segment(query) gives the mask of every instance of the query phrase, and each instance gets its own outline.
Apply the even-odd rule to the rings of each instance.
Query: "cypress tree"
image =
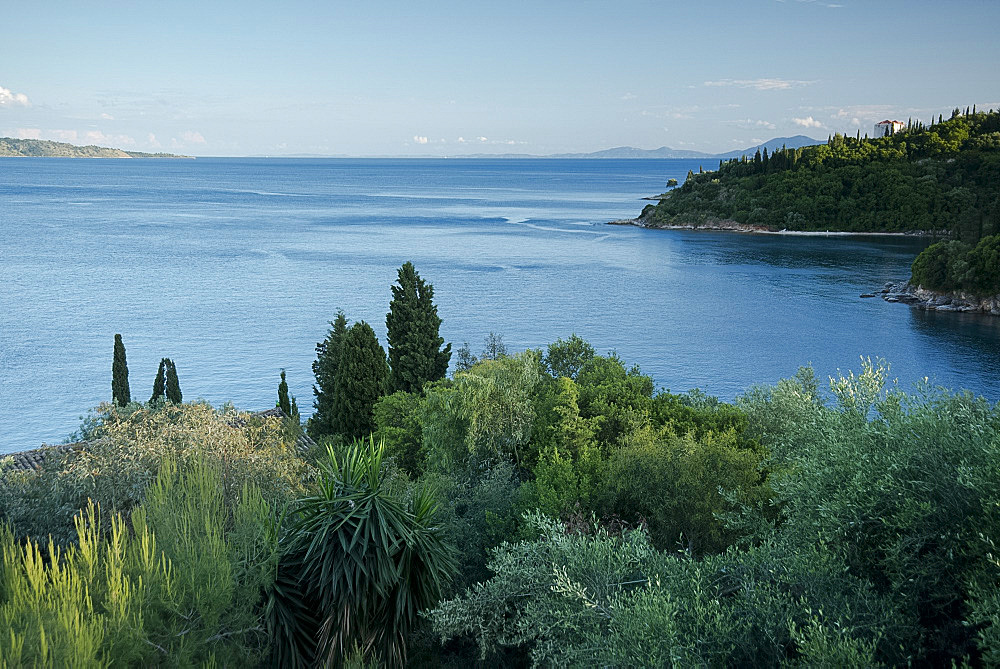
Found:
[[[289,400],[288,387],[286,380],[286,374],[284,368],[280,372],[280,382],[278,386],[278,397],[277,406],[285,416],[291,416],[292,414],[291,405]]]
[[[313,386],[315,412],[308,423],[308,430],[311,437],[315,438],[334,434],[334,417],[333,398],[339,363],[341,344],[348,330],[346,318],[342,310],[338,310],[336,319],[330,322],[331,327],[324,341],[317,343],[315,348],[317,357],[312,366],[316,382]]]
[[[128,371],[126,357],[126,351],[123,343],[121,334],[115,334],[113,356],[112,381],[112,400],[114,405],[121,406],[125,406],[131,402],[130,392],[128,378]]]
[[[165,396],[165,370],[167,359],[163,358],[160,362],[153,386],[153,392],[149,402],[152,403],[163,400]]]
[[[360,321],[349,328],[340,344],[340,356],[333,394],[333,432],[349,440],[365,437],[376,429],[373,411],[375,402],[386,393],[389,381],[389,370],[384,349],[380,345],[372,328],[364,321]]]
[[[168,357],[165,364],[166,379],[165,380],[165,394],[168,401],[178,404],[182,402],[182,395],[175,365]]]
[[[442,348],[444,341],[439,334],[441,319],[433,302],[433,286],[422,280],[411,262],[406,262],[398,271],[397,285],[391,287],[393,296],[386,317],[389,365],[391,369],[391,384],[394,389],[409,392],[419,392],[426,382],[438,380],[446,375],[451,354],[451,343]]]

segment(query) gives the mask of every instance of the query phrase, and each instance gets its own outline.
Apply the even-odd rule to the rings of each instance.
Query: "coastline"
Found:
[[[959,291],[949,292],[939,292],[925,289],[920,286],[914,286],[908,281],[893,283],[886,283],[879,292],[862,294],[861,297],[871,297],[880,296],[885,302],[906,304],[927,311],[974,313],[1000,317],[1000,295],[986,296],[985,297]]]
[[[700,225],[687,224],[667,225],[649,225],[644,222],[641,216],[633,219],[622,219],[608,222],[608,225],[631,226],[657,230],[680,230],[720,232],[718,231],[752,234],[831,237],[857,237],[861,236],[882,237],[923,237],[934,236],[933,232],[923,231],[895,232],[874,232],[840,231],[831,230],[825,231],[773,230],[765,227],[739,223],[731,220],[719,220]]]

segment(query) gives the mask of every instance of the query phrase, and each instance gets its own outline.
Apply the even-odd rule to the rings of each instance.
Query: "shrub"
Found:
[[[273,579],[277,544],[272,512],[260,493],[251,485],[244,486],[233,504],[224,501],[219,468],[196,458],[181,468],[165,460],[144,502],[127,517],[117,513],[107,516],[93,502],[74,519],[76,543],[62,550],[50,540],[45,551],[34,541],[18,542],[8,527],[0,532],[0,584],[0,620],[5,636],[0,646],[0,663],[4,666],[134,666],[255,663],[261,660],[267,644],[259,601],[261,589]],[[110,527],[102,527],[106,516]]]
[[[92,498],[106,514],[129,511],[144,500],[149,485],[156,480],[163,459],[173,459],[181,468],[195,460],[204,461],[218,468],[222,493],[227,505],[233,505],[246,485],[253,485],[271,503],[279,507],[302,492],[312,470],[296,454],[294,444],[286,440],[286,432],[279,418],[258,419],[244,414],[218,412],[206,404],[168,404],[152,409],[133,404],[123,411],[106,406],[89,432],[91,440],[84,449],[48,463],[44,471],[11,476],[7,487],[1,490],[4,514],[19,535],[30,535],[42,543],[50,533],[60,544],[74,537],[71,517]]]
[[[365,659],[385,665],[403,665],[406,657],[408,635],[420,610],[433,605],[456,569],[455,549],[445,541],[443,529],[436,520],[437,504],[429,488],[417,488],[406,498],[399,498],[386,484],[382,468],[383,446],[370,440],[356,443],[339,457],[331,449],[315,493],[298,501],[283,542],[278,578],[270,591],[268,604],[270,633],[275,642],[273,661],[280,666],[339,665],[357,649]]]

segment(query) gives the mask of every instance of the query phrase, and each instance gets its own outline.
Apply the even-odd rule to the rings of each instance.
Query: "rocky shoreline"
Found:
[[[632,219],[622,219],[608,222],[609,225],[632,226],[649,229],[664,230],[686,230],[735,232],[757,234],[801,236],[845,237],[866,236],[889,237],[932,236],[932,232],[919,231],[905,232],[865,232],[829,230],[823,231],[775,230],[765,227],[738,223],[737,221],[720,219],[707,221],[699,224],[653,225],[642,216]]]
[[[983,297],[963,292],[952,292],[942,293],[925,289],[907,282],[888,282],[879,292],[862,294],[861,297],[874,297],[879,296],[887,302],[908,304],[924,310],[948,312],[979,313],[1000,316],[1000,295]]]

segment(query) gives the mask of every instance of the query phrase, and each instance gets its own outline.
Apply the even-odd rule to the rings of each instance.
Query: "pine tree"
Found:
[[[178,404],[182,402],[182,395],[175,365],[168,357],[165,363],[166,380],[165,378],[165,393],[167,401],[173,402]]]
[[[288,386],[286,380],[286,373],[283,368],[280,372],[280,382],[278,386],[278,397],[277,406],[286,417],[292,415],[290,400],[289,401]]]
[[[375,403],[385,394],[389,383],[389,370],[384,349],[380,345],[372,328],[363,320],[351,326],[340,342],[340,356],[332,401],[333,414],[332,421],[333,433],[338,434],[348,440],[361,438],[370,434],[376,429],[373,412]]]
[[[311,364],[316,382],[313,387],[315,411],[308,424],[309,435],[315,438],[334,434],[334,419],[333,398],[340,356],[340,346],[348,330],[346,316],[339,309],[335,320],[330,322],[331,327],[325,340],[316,344],[317,359]]]
[[[392,286],[392,298],[386,318],[389,363],[391,370],[392,388],[408,392],[419,392],[426,382],[438,380],[446,375],[451,354],[451,343],[442,348],[444,341],[439,334],[441,319],[433,302],[433,286],[423,281],[410,262],[406,262],[398,271],[397,285]]]
[[[150,404],[154,403],[158,401],[163,401],[165,396],[165,370],[167,359],[163,358],[160,362],[156,376],[154,380],[152,396],[149,400]]]
[[[112,383],[112,400],[114,405],[121,406],[125,406],[131,402],[126,355],[126,350],[123,343],[121,334],[115,334],[113,356]]]

